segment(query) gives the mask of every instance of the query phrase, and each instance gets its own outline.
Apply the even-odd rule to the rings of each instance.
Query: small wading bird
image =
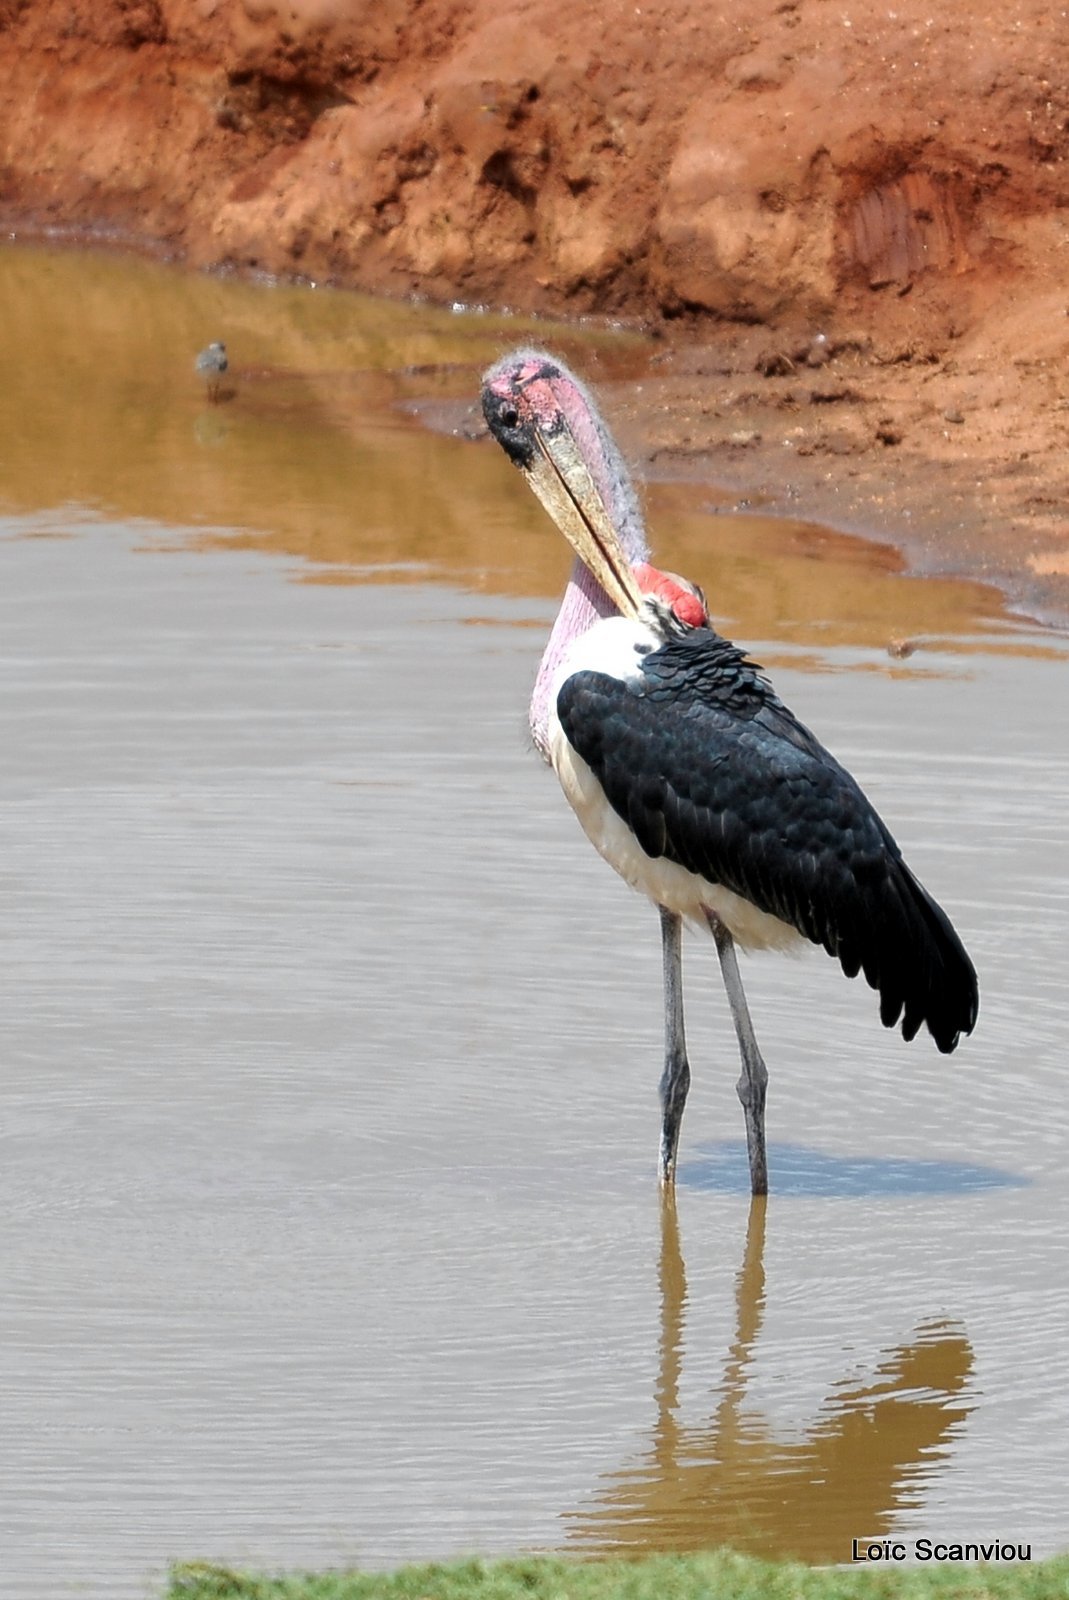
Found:
[[[683,921],[712,932],[743,1059],[738,1093],[744,1110],[752,1191],[767,1192],[764,1116],[767,1078],[743,991],[734,947],[787,949],[805,940],[823,946],[852,978],[861,971],[880,996],[880,1021],[912,1040],[924,1023],[941,1052],[950,1052],[977,1021],[978,991],[975,970],[947,916],[911,873],[895,841],[854,780],[782,703],[754,663],[711,628],[701,591],[652,567],[639,505],[621,458],[585,387],[566,368],[543,353],[521,349],[487,372],[481,399],[489,428],[573,546],[577,558],[536,679],[530,714],[534,744],[552,765],[589,839],[616,870],[660,908],[664,964],[665,1040],[659,1173],[663,1184],[674,1182],[680,1126],[690,1081],[682,1000],[681,939]]]
[[[223,378],[228,369],[228,359],[225,344],[219,341],[213,341],[195,357],[194,368],[196,372],[205,382],[207,397],[210,403],[218,403],[223,397]]]

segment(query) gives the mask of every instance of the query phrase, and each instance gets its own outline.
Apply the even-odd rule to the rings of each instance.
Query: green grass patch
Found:
[[[1069,1600],[1069,1557],[1012,1565],[931,1564],[872,1568],[815,1568],[789,1563],[770,1563],[724,1551],[692,1556],[656,1556],[637,1561],[574,1561],[537,1557],[496,1562],[471,1561],[403,1568],[388,1574],[345,1572],[275,1576],[238,1572],[200,1562],[173,1568],[165,1600]]]

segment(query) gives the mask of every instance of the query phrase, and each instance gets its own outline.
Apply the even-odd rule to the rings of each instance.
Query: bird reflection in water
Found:
[[[744,1553],[825,1563],[848,1561],[853,1537],[879,1537],[892,1532],[897,1511],[917,1503],[921,1480],[945,1454],[973,1404],[964,1393],[973,1365],[972,1348],[960,1327],[942,1320],[921,1324],[912,1340],[887,1352],[866,1384],[840,1383],[828,1395],[822,1416],[800,1437],[777,1437],[773,1427],[745,1406],[748,1381],[765,1306],[764,1249],[766,1198],[752,1199],[743,1263],[736,1278],[736,1326],[718,1402],[708,1421],[685,1423],[679,1417],[687,1289],[674,1200],[670,1191],[662,1198],[660,1275],[661,1335],[656,1398],[657,1416],[649,1449],[606,1476],[587,1506],[569,1514],[568,1544],[592,1554],[636,1555],[654,1551],[688,1552],[726,1544]]]

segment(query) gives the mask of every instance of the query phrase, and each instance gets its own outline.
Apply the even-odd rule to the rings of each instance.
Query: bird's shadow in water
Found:
[[[896,1196],[962,1195],[990,1189],[1026,1187],[1031,1180],[1019,1174],[966,1162],[888,1157],[838,1156],[800,1145],[776,1145],[769,1150],[770,1188],[778,1195],[818,1197],[873,1198]],[[698,1191],[749,1195],[750,1177],[745,1144],[729,1140],[707,1143],[678,1165],[677,1186]]]

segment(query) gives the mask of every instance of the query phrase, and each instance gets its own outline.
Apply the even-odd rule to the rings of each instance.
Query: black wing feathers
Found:
[[[731,890],[784,921],[837,958],[850,978],[861,972],[881,996],[880,1019],[910,1038],[926,1023],[941,1051],[950,1051],[975,1022],[978,1002],[975,971],[949,920],[909,870],[896,843],[854,780],[791,713],[740,650],[708,629],[697,629],[667,642],[641,660],[641,679],[627,681],[588,671],[566,679],[556,707],[565,736],[596,776],[615,811],[629,824],[647,855],[666,858]]]

